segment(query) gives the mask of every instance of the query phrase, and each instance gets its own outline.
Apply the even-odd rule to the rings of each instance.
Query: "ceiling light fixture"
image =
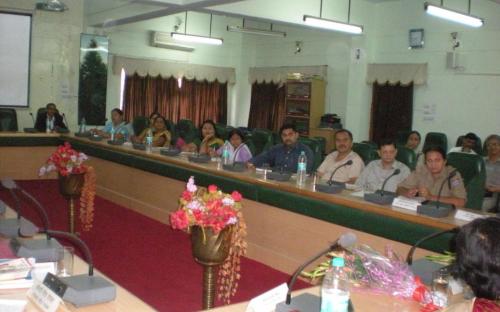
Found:
[[[216,38],[211,36],[212,30],[212,14],[210,14],[210,25],[209,36],[204,36],[189,34],[186,33],[187,27],[187,12],[186,10],[185,21],[184,33],[175,32],[171,32],[171,37],[176,40],[181,41],[194,43],[198,43],[216,45],[220,45],[224,42],[222,38]]]
[[[347,23],[322,18],[322,14],[323,0],[320,0],[320,12],[319,17],[316,17],[308,15],[304,15],[303,18],[304,23],[312,27],[320,28],[325,29],[344,32],[354,34],[363,34],[363,26],[355,25],[350,23],[351,4],[351,0],[349,0],[348,10]]]
[[[269,30],[246,27],[245,26],[245,19],[243,19],[243,23],[242,26],[232,26],[228,25],[227,27],[227,31],[234,32],[251,34],[268,36],[281,37],[286,37],[286,32],[277,31],[273,30],[273,26],[272,22],[270,25],[270,29]]]
[[[468,1],[468,14],[466,14],[445,8],[443,6],[443,0],[441,0],[441,6],[432,5],[426,2],[424,4],[424,8],[427,13],[434,16],[451,21],[463,24],[468,26],[475,27],[481,27],[484,23],[484,19],[480,18],[470,15],[471,9],[471,0]]]

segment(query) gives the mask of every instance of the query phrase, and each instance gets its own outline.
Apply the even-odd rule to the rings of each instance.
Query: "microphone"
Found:
[[[333,178],[335,174],[339,169],[343,167],[352,165],[353,161],[352,160],[348,160],[348,161],[334,169],[328,180],[326,184],[318,183],[315,186],[316,191],[317,191],[330,194],[335,194],[340,193],[344,188],[345,190],[345,183],[341,182],[337,182],[333,181]]]
[[[67,241],[79,249],[83,253],[84,259],[88,264],[88,273],[65,277],[57,277],[49,272],[42,283],[56,293],[60,298],[73,304],[77,307],[81,307],[101,303],[112,301],[116,298],[116,286],[101,276],[95,276],[93,270],[94,267],[91,252],[85,242],[75,235],[67,232],[47,230],[47,234]]]
[[[9,188],[12,194],[15,194],[15,190],[17,190],[32,202],[42,220],[43,228],[41,232],[33,225],[36,229],[33,232],[33,228],[28,226],[20,226],[18,229],[18,235],[21,237],[15,237],[11,239],[10,244],[11,248],[18,257],[30,258],[31,257],[35,258],[37,262],[55,262],[60,260],[62,256],[60,250],[64,249],[55,239],[51,239],[50,235],[47,234],[50,224],[49,219],[45,210],[42,206],[36,199],[23,189],[17,186],[15,182],[11,179],[3,179],[1,184]],[[46,233],[46,239],[27,239],[23,237],[33,236],[36,232],[41,233]]]
[[[457,174],[458,170],[454,169],[442,183],[440,186],[438,194],[435,202],[428,202],[417,207],[417,213],[420,214],[432,217],[439,218],[447,217],[455,207],[454,205],[440,202],[441,197],[444,186],[447,181],[451,189],[451,179]]]
[[[16,211],[17,216],[16,218],[2,219],[0,221],[0,234],[5,237],[10,238],[18,237],[20,229],[27,236],[34,236],[38,232],[38,228],[30,221],[21,216],[21,202],[14,190],[16,186],[15,182],[10,178],[5,178],[1,180],[2,187],[8,189],[10,194],[14,198],[15,204],[14,210]],[[2,201],[0,207],[0,213],[5,212],[6,208],[6,204]]]
[[[398,168],[394,170],[394,172],[385,179],[380,190],[378,190],[374,193],[368,193],[364,194],[364,200],[378,204],[383,205],[391,204],[396,196],[396,192],[385,192],[385,187],[387,182],[393,177],[400,174],[401,170]]]
[[[351,232],[349,232],[342,235],[334,242],[330,246],[314,256],[308,260],[297,269],[294,273],[291,279],[288,284],[288,290],[285,303],[286,305],[290,305],[291,301],[291,293],[294,285],[299,275],[306,267],[319,258],[338,247],[347,248],[355,244],[357,240],[357,236]],[[282,306],[282,303],[278,304]]]
[[[62,118],[63,116],[64,123],[67,129],[69,129],[69,125],[66,118],[65,113],[62,113]]]
[[[459,231],[460,227],[456,227],[454,228],[433,233],[422,238],[413,244],[413,245],[409,251],[406,258],[406,261],[408,265],[412,265],[413,261],[413,256],[416,249],[417,248],[423,243],[429,240],[442,235],[449,233],[456,233]]]
[[[68,123],[65,116],[65,113],[62,113],[63,123],[64,124],[66,128],[61,127],[57,127],[56,132],[59,133],[69,133],[69,128]]]
[[[23,129],[25,131],[23,132],[31,133],[35,133],[39,131],[34,127],[36,126],[36,122],[32,112],[29,112],[29,114],[31,117],[33,123],[33,127],[31,128],[27,127]]]
[[[348,160],[347,162],[339,166],[334,170],[330,176],[330,177],[327,183],[328,185],[332,185],[334,183],[333,178],[335,174],[339,169],[343,167],[352,165],[353,163],[353,161],[352,160]]]

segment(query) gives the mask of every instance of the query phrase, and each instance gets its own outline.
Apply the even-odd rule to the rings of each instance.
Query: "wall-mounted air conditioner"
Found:
[[[179,44],[174,42],[171,37],[170,33],[162,32],[152,32],[152,37],[151,44],[152,46],[162,48],[183,51],[188,52],[192,52],[194,51],[194,47]]]

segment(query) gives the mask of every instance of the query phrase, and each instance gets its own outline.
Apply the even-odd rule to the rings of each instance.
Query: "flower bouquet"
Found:
[[[83,186],[78,189],[79,194],[81,191],[80,200],[80,219],[82,227],[84,231],[89,231],[92,226],[94,214],[94,204],[96,184],[96,178],[94,168],[83,163],[88,160],[88,157],[83,153],[74,150],[68,142],[65,142],[64,145],[59,146],[53,154],[48,159],[45,165],[40,168],[39,172],[39,176],[42,176],[51,172],[55,171],[58,173],[60,181],[69,177],[77,175],[83,176]]]
[[[246,253],[246,225],[241,210],[242,195],[237,190],[230,194],[224,193],[213,184],[205,188],[199,188],[195,185],[194,178],[191,176],[179,200],[179,209],[170,214],[170,223],[173,229],[187,230],[191,235],[194,259],[206,269],[220,261],[222,263],[219,268],[217,280],[217,298],[226,303],[230,303],[230,297],[236,293],[240,276],[240,257]],[[210,308],[213,302],[206,302],[204,296],[204,308]],[[210,243],[216,240],[214,244]]]

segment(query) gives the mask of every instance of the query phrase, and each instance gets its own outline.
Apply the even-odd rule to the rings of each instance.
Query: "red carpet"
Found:
[[[82,233],[81,237],[89,246],[93,255],[95,267],[159,311],[195,311],[201,309],[201,290],[202,271],[192,258],[188,235],[180,231],[174,231],[168,226],[115,204],[97,196],[95,203],[96,210],[93,229],[89,232]],[[288,280],[288,276],[265,265],[244,257],[241,264],[242,276],[237,294],[233,299],[233,303],[247,300]],[[37,198],[47,210],[53,229],[67,231],[67,204],[58,191],[57,182],[53,180],[19,181],[20,186]],[[0,188],[0,198],[10,205],[14,204],[7,190]],[[23,209],[23,215],[32,220],[38,220],[36,213],[27,207]],[[307,283],[299,281],[296,288],[307,287]]]

